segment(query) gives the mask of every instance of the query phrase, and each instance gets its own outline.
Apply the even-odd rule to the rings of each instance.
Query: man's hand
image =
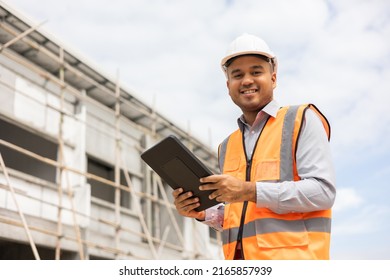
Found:
[[[187,192],[183,193],[183,189],[182,188],[178,188],[172,192],[172,194],[174,198],[174,203],[179,214],[186,217],[195,218],[199,220],[205,220],[205,211],[198,212],[195,209],[200,206],[199,199],[200,198],[194,197],[192,192]]]
[[[212,175],[207,177],[201,178],[200,181],[203,184],[198,188],[203,191],[210,190],[216,190],[209,196],[210,200],[215,198],[218,202],[225,202],[230,203],[248,201],[256,202],[256,185],[254,182],[250,182],[242,181],[232,176],[228,175]]]

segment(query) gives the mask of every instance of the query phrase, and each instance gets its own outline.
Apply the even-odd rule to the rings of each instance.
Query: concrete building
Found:
[[[172,204],[171,189],[141,160],[140,155],[144,150],[168,135],[176,135],[212,170],[217,172],[217,157],[211,149],[137,98],[118,81],[102,73],[80,56],[67,49],[25,16],[7,5],[0,3],[0,230],[0,259],[215,259],[222,258],[220,235],[199,222],[179,216]]]

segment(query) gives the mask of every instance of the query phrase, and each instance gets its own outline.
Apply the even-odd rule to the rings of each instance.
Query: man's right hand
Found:
[[[201,220],[205,220],[205,211],[198,212],[195,209],[200,206],[199,200],[197,197],[193,197],[193,193],[191,192],[185,192],[185,194],[183,188],[178,188],[172,192],[172,194],[174,198],[174,203],[178,212],[180,215]]]

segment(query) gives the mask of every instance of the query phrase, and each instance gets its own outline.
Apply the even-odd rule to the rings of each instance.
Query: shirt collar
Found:
[[[280,107],[276,100],[272,100],[258,113],[256,119],[254,123],[254,126],[257,122],[259,118],[260,120],[264,114],[265,115],[275,118]],[[244,131],[245,126],[246,127],[250,128],[249,124],[247,124],[244,118],[244,115],[242,115],[237,119],[238,125],[241,131]]]

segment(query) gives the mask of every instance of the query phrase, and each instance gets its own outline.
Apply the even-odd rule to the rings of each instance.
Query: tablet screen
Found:
[[[200,211],[215,205],[219,203],[215,200],[210,200],[208,197],[213,191],[200,191],[199,188],[200,183],[199,179],[213,174],[197,157],[174,136],[168,136],[141,154],[141,158],[172,188],[175,189],[180,187],[187,191],[193,192],[194,196],[198,197],[201,205],[195,210]]]

